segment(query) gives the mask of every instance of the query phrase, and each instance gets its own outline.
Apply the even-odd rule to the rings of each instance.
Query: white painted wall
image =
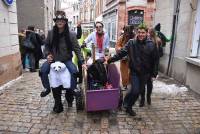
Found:
[[[0,57],[1,57],[12,54],[19,52],[18,41],[18,33],[17,18],[16,1],[17,0],[14,0],[14,3],[10,6],[5,5],[3,1],[0,1],[0,32]]]
[[[187,48],[189,39],[191,35],[189,34],[190,30],[190,26],[192,14],[192,8],[190,6],[190,2],[187,0],[181,0],[180,10],[179,15],[179,20],[177,32],[177,39],[175,48],[175,52],[174,56],[180,59],[184,60],[187,55]]]

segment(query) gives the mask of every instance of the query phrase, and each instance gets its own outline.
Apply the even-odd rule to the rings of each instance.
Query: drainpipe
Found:
[[[175,12],[173,16],[173,20],[172,33],[172,39],[170,45],[170,52],[169,57],[167,70],[166,74],[169,75],[170,70],[172,61],[174,57],[175,46],[176,42],[177,31],[178,23],[178,19],[180,7],[181,0],[177,0],[176,3],[176,7]]]

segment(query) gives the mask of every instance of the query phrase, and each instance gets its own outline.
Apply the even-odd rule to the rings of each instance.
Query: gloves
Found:
[[[82,44],[81,47],[81,48],[85,48],[86,46],[86,44]]]

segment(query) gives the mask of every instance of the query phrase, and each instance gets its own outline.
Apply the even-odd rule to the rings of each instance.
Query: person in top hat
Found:
[[[69,31],[68,23],[68,19],[67,19],[64,11],[56,11],[54,20],[55,24],[52,30],[49,31],[48,34],[45,44],[45,54],[47,58],[47,62],[45,62],[42,66],[40,70],[40,75],[42,83],[45,89],[46,90],[41,93],[41,97],[44,97],[50,93],[50,86],[48,76],[50,69],[50,64],[56,61],[59,61],[64,63],[71,74],[71,89],[66,89],[66,93],[65,96],[68,103],[68,107],[72,107],[72,103],[74,98],[73,95],[73,89],[77,88],[76,87],[75,73],[76,74],[77,73],[77,69],[75,65],[72,62],[72,52],[73,50],[76,54],[84,69],[87,66],[84,64],[84,60],[82,55],[80,46],[78,44],[77,38],[75,32]],[[53,110],[55,113],[59,113],[63,111],[63,107],[61,99],[62,88],[60,87],[56,89],[52,89],[53,96],[55,101],[55,104]]]

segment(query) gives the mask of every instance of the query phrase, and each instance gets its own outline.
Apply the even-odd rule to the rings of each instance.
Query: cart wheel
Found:
[[[118,106],[119,110],[120,109],[122,108],[123,102],[123,93],[121,87],[119,91],[120,93]]]
[[[81,89],[77,89],[75,92],[76,103],[76,107],[77,111],[82,110],[84,110],[84,102],[83,93]]]

